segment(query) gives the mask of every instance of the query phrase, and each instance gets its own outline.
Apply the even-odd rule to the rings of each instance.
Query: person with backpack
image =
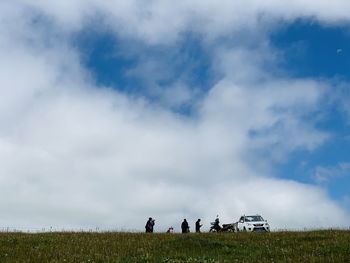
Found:
[[[186,219],[185,218],[181,225],[182,233],[189,233],[190,232],[189,229],[189,225]]]
[[[151,217],[149,217],[148,221],[147,221],[145,226],[146,232],[147,233],[153,233],[154,226],[155,224],[155,220]]]

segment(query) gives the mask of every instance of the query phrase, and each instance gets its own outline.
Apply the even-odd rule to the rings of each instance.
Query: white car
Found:
[[[239,221],[235,223],[235,230],[236,232],[240,231],[259,232],[270,232],[270,227],[267,221],[263,219],[260,215],[254,215],[248,216],[244,215],[240,217]]]

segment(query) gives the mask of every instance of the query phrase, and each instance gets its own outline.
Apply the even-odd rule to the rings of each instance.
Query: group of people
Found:
[[[145,226],[146,232],[147,233],[153,233],[155,223],[155,219],[154,219],[151,217],[150,216]],[[190,232],[190,228],[189,224],[185,218],[181,224],[181,227],[182,233],[188,233]],[[196,233],[200,233],[201,232],[200,230],[202,226],[201,221],[201,219],[198,219],[195,224],[195,231]],[[174,228],[172,227],[170,227],[167,231],[167,233],[172,233],[174,232]]]
[[[183,233],[188,233],[190,232],[190,228],[188,223],[186,219],[184,219],[181,225],[182,234]],[[201,226],[202,228],[201,219],[198,219],[195,224],[195,231],[196,233],[200,233],[201,232],[200,230]]]

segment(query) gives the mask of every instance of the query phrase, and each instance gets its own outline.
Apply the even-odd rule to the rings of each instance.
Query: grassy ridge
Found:
[[[240,262],[350,262],[350,231],[316,231],[314,232],[289,232],[267,233],[237,233],[217,234],[213,233],[193,234],[150,234],[116,233],[53,233],[35,234],[13,233],[0,233],[0,262],[126,262]]]

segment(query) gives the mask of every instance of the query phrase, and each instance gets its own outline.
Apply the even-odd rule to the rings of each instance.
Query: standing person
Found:
[[[151,218],[153,217],[149,217],[148,221],[147,221],[145,226],[146,232],[147,233],[153,233],[153,229],[155,224],[155,220],[153,219]]]
[[[151,222],[151,232],[152,234],[154,230],[155,220],[155,219],[152,219]]]
[[[202,226],[202,224],[200,224],[201,220],[202,219],[198,219],[195,224],[195,227],[196,233],[200,233],[200,229]]]
[[[181,225],[182,233],[188,233],[189,231],[189,225],[186,219],[185,218]]]

